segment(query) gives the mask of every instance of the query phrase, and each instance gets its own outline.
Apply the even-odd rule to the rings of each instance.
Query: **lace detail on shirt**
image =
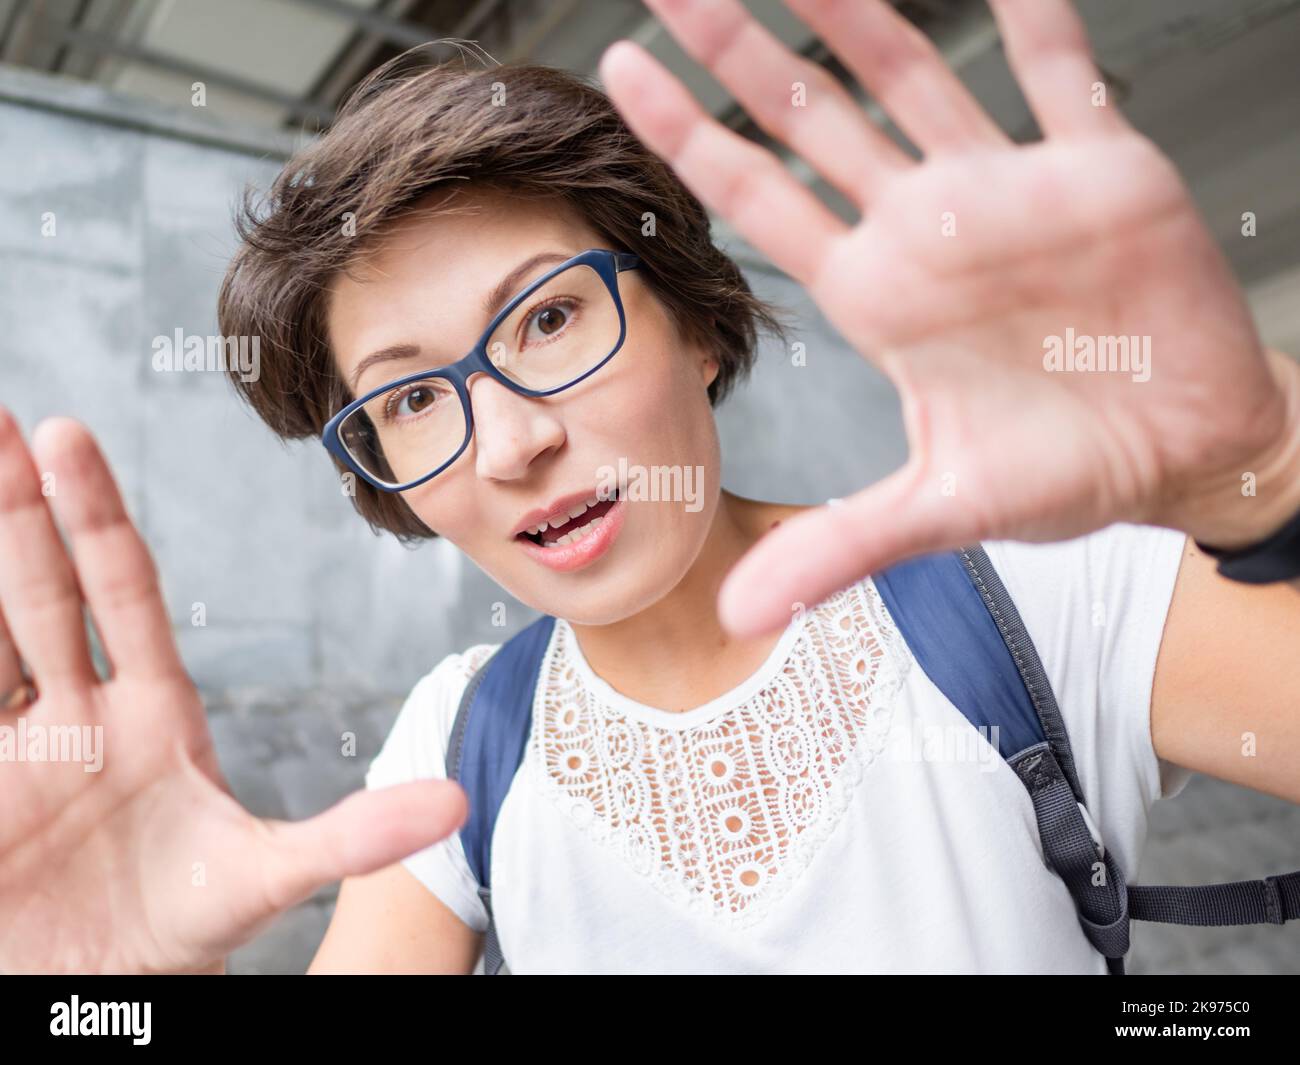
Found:
[[[468,682],[483,664],[498,651],[502,644],[476,644],[465,650],[459,657],[459,666],[462,676],[462,686]]]
[[[790,651],[771,679],[743,701],[693,728],[663,728],[626,715],[587,688],[573,659],[572,631],[558,624],[544,673],[544,684],[529,743],[534,779],[588,837],[613,850],[660,890],[689,909],[742,928],[758,921],[795,881],[836,826],[864,772],[884,747],[892,716],[893,701],[912,663],[870,579],[841,590],[807,614]]]

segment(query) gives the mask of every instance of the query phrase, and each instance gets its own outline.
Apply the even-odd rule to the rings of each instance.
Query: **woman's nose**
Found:
[[[468,384],[473,415],[476,473],[481,478],[501,481],[517,479],[525,475],[534,461],[544,453],[557,449],[565,439],[563,426],[553,406],[545,401],[516,394],[486,375],[479,375]]]

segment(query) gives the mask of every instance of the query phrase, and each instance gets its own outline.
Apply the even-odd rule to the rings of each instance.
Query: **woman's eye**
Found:
[[[431,389],[415,387],[408,390],[397,398],[397,402],[393,406],[392,413],[399,417],[418,415],[430,406],[437,398]]]
[[[563,329],[569,320],[569,314],[560,305],[552,304],[543,307],[534,313],[528,325],[525,339],[545,339],[554,335]]]

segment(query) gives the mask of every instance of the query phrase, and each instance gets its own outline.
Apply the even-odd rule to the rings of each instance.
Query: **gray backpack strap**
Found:
[[[1122,872],[1103,848],[1099,869],[1097,850],[1079,831],[1079,809],[1084,800],[1075,770],[1064,723],[1046,675],[1018,613],[982,547],[961,552],[966,568],[998,625],[1032,699],[1048,741],[1008,760],[1031,793],[1048,862],[1065,880],[1080,909],[1080,920],[1089,939],[1106,957],[1111,972],[1121,973],[1129,942],[1129,923],[1134,920],[1200,926],[1228,926],[1263,923],[1280,924],[1300,918],[1300,871],[1250,881],[1190,886],[1147,886],[1126,884]]]
[[[1095,841],[1083,816],[1086,805],[1064,720],[1042,662],[1018,611],[982,545],[959,551],[967,573],[997,626],[1026,689],[1042,730],[1044,740],[1006,758],[1028,791],[1032,802],[1046,861],[1062,879],[1075,902],[1078,918],[1088,940],[1105,956],[1109,973],[1123,975],[1124,959],[1130,945],[1130,920],[1128,888],[1124,874],[1109,851]]]
[[[1289,920],[1300,919],[1300,870],[1286,874],[1271,876],[1259,880],[1192,886],[1129,886],[1130,919],[1198,926],[1224,926],[1265,923],[1282,925]]]
[[[1052,748],[1064,776],[1077,800],[1083,802],[1083,792],[1077,772],[1066,727],[1045,669],[1015,605],[982,546],[960,550],[959,554],[972,582],[993,618],[1004,640],[1027,691],[1046,740]]]
[[[982,547],[977,545],[960,551],[938,553],[906,560],[874,575],[874,584],[923,672],[975,728],[988,731],[1000,754],[1026,787],[1034,807],[1045,863],[1066,883],[1086,938],[1106,957],[1110,972],[1122,972],[1122,958],[1128,946],[1127,900],[1122,872],[1097,844],[1090,831],[1066,728],[1039,657],[1016,609]]]
[[[490,899],[490,888],[480,886],[478,890],[488,914],[488,925],[485,932],[484,949],[484,975],[502,975],[509,974],[501,949]]]

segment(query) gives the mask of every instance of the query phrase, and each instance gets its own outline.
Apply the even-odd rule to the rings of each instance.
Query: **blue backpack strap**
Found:
[[[458,834],[489,918],[484,947],[485,974],[496,975],[504,964],[492,911],[490,878],[492,837],[498,813],[524,755],[531,722],[533,700],[543,661],[556,619],[549,615],[539,618],[503,644],[472,677],[463,694],[453,726],[447,754],[446,778],[458,781],[469,799],[469,816]]]
[[[1046,862],[1067,885],[1087,939],[1107,958],[1109,972],[1121,973],[1130,941],[1125,877],[1108,852],[1098,847],[1085,820],[1083,797],[1063,720],[1040,660],[1016,608],[982,547],[908,559],[876,575],[873,580],[898,628],[924,672],[970,722],[987,734],[1030,793]]]
[[[951,553],[925,556],[899,564],[875,576],[876,587],[922,669],[974,726],[996,726],[999,751],[1030,792],[1046,860],[1068,886],[1087,938],[1107,959],[1109,972],[1122,974],[1132,919],[1199,926],[1280,923],[1300,918],[1300,871],[1253,881],[1191,886],[1130,886],[1108,852],[1096,845],[1083,818],[1084,801],[1063,720],[1048,678],[1021,618],[985,551],[978,546]],[[1103,884],[1093,882],[1104,869]]]

